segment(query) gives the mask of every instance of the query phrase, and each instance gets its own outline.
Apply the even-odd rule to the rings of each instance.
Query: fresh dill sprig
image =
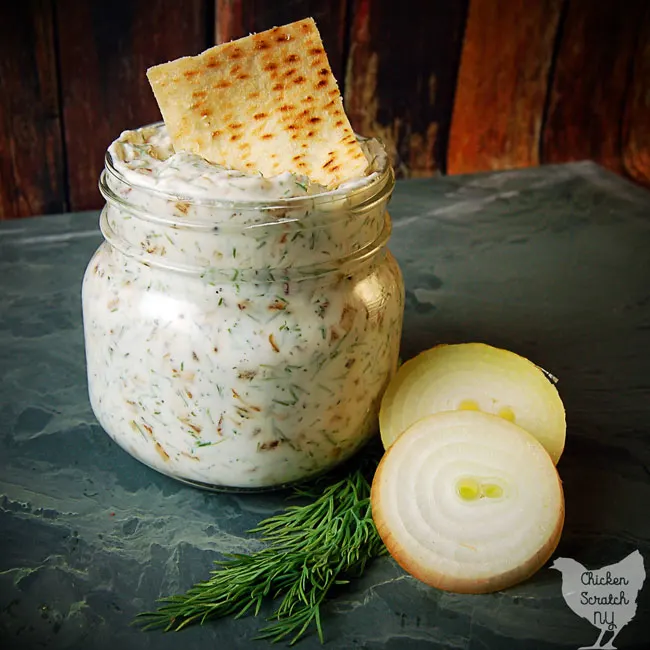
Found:
[[[231,554],[223,561],[216,562],[218,567],[207,581],[196,584],[184,594],[163,598],[157,611],[140,614],[136,620],[143,625],[143,629],[162,628],[166,631],[176,631],[193,624],[202,624],[211,619],[229,616],[237,618],[249,614],[258,615],[264,600],[282,599],[257,638],[275,642],[289,638],[290,646],[295,643],[314,625],[322,643],[324,638],[321,616],[321,607],[333,586],[345,584],[362,574],[368,562],[386,552],[372,519],[370,508],[370,477],[377,464],[377,455],[367,448],[354,468],[349,467],[338,481],[327,476],[294,490],[295,495],[311,500],[306,504],[287,507],[282,513],[265,520],[249,532],[259,534],[267,546],[252,554]]]

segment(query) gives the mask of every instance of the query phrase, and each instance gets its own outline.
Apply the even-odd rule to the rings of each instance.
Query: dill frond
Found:
[[[281,513],[266,519],[251,531],[267,544],[263,549],[251,554],[235,554],[215,563],[217,567],[207,581],[195,584],[185,594],[162,598],[158,610],[139,614],[135,621],[145,629],[161,628],[167,631],[177,631],[194,624],[203,624],[210,620],[228,616],[258,615],[264,600],[279,600],[279,604],[256,638],[275,642],[287,639],[292,646],[313,627],[324,643],[321,608],[334,586],[345,584],[361,575],[370,561],[386,552],[371,517],[370,498],[370,481],[378,460],[373,450],[364,450],[361,461],[339,473],[338,480],[329,475],[294,489],[294,495],[310,500],[306,504],[289,506]]]

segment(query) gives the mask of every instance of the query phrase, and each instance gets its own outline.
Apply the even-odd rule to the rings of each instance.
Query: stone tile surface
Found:
[[[558,376],[568,415],[568,442],[559,469],[564,482],[567,510],[565,531],[556,555],[573,557],[591,569],[616,562],[638,548],[650,569],[650,194],[588,162],[503,173],[399,182],[389,210],[395,222],[391,246],[403,269],[408,296],[402,351],[404,359],[438,342],[484,341],[522,353]],[[261,648],[266,643],[253,641],[259,619],[223,620],[175,634],[144,633],[128,625],[136,613],[151,608],[158,597],[181,591],[208,576],[212,561],[231,551],[246,552],[258,546],[247,530],[283,506],[283,494],[243,495],[205,493],[161,476],[132,459],[105,435],[94,419],[87,399],[80,306],[80,283],[86,263],[101,240],[95,212],[0,223],[0,648],[76,649]],[[594,643],[599,631],[568,609],[561,596],[561,574],[546,567],[527,582],[504,592],[476,597],[435,591],[407,576],[389,557],[374,562],[363,577],[323,609],[328,649],[457,650],[571,649]],[[616,640],[617,648],[650,648],[650,579],[637,598],[637,615]],[[298,645],[304,649],[321,647],[313,634]]]

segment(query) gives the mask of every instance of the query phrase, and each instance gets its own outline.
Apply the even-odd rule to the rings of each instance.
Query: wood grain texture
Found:
[[[555,38],[562,8],[562,0],[471,0],[468,16],[455,99],[447,159],[449,174],[535,166],[539,161],[539,145]]]
[[[641,183],[650,186],[650,6],[647,7],[634,57],[634,65],[631,83],[628,90],[624,114],[622,135],[623,141],[623,160],[626,171],[632,178]]]
[[[411,177],[427,176],[443,170],[462,33],[466,12],[466,3],[455,0],[414,0],[408,4],[408,10],[386,0],[352,0],[352,27],[345,88],[346,109],[355,130],[363,135],[381,137],[391,155],[398,176]]]
[[[334,76],[341,85],[343,70],[346,5],[347,0],[331,0],[327,3],[320,0],[293,0],[289,2],[270,2],[266,0],[215,0],[215,27],[216,43],[222,43],[308,17],[314,17],[323,41]]]
[[[542,161],[552,163],[591,159],[619,173],[623,171],[622,157],[621,127],[625,98],[638,34],[646,3],[641,0],[631,0],[622,4],[619,0],[570,0],[558,51],[543,138]]]
[[[61,77],[64,113],[65,140],[67,151],[70,204],[72,210],[96,208],[103,203],[96,186],[107,147],[122,131],[161,119],[154,97],[144,72],[149,66],[183,56],[197,53],[209,46],[205,21],[205,4],[203,0],[185,0],[181,3],[164,0],[115,0],[111,2],[78,2],[74,0],[59,0],[55,3],[59,36]]]
[[[60,116],[55,64],[52,9],[49,0],[25,0],[3,6],[0,18],[0,219],[4,219],[62,211],[66,210]]]

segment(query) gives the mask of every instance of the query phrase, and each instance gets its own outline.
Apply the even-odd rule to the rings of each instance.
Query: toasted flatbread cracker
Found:
[[[196,57],[186,57],[150,68],[147,75],[176,150],[185,150],[232,169],[271,176],[284,172],[302,174],[327,187],[334,187],[346,180],[363,175],[368,162],[356,139],[344,110],[340,93],[314,20],[310,18],[208,49]]]

